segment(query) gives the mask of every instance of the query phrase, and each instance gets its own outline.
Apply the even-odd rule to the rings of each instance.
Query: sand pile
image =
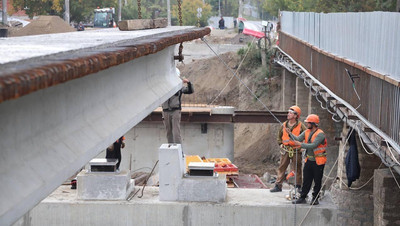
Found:
[[[36,20],[32,21],[31,23],[24,27],[20,29],[12,31],[9,36],[19,36],[36,35],[45,34],[56,33],[60,33],[76,31],[75,29],[71,27],[71,26],[59,17],[57,16],[38,16],[40,17]]]

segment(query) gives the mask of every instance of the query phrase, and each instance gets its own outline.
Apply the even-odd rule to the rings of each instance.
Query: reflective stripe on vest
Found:
[[[327,142],[326,137],[323,142],[320,144],[313,150],[314,154],[315,162],[316,160],[317,165],[321,165],[325,164],[327,160],[326,156],[326,152]],[[324,132],[320,129],[317,129],[311,138],[311,143],[313,143],[318,134],[322,133]],[[305,143],[308,143],[309,137],[311,130],[309,129],[308,128],[305,132]],[[312,156],[308,156],[307,158],[310,157]],[[307,159],[306,160],[307,162]]]
[[[289,135],[286,130],[286,125],[288,122],[284,123],[283,124],[283,128],[282,143],[287,146],[296,146],[293,140],[290,139]],[[300,135],[301,127],[301,123],[299,122],[296,127],[292,129],[292,134],[296,135],[294,136],[298,136]]]

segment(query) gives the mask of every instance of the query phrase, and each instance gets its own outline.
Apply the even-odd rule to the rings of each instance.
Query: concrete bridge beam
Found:
[[[181,87],[181,82],[175,74],[175,69],[173,59],[174,47],[172,46],[154,55],[146,56],[130,62],[56,86],[10,101],[4,102],[0,105],[1,140],[0,145],[1,152],[0,167],[1,176],[0,181],[2,185],[0,196],[0,225],[7,225],[16,220],[61,184],[101,151],[120,136],[128,131],[173,94]]]
[[[209,28],[200,29],[184,27],[168,27],[170,28],[122,32],[116,29],[108,29],[47,35],[11,38],[2,40],[0,44],[0,63],[0,182],[0,225],[10,225],[33,207],[109,145],[132,128],[162,103],[180,89],[182,84],[175,71],[174,50],[176,44],[202,37],[210,32]]]

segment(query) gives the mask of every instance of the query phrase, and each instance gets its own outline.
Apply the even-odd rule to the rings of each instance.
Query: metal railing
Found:
[[[304,41],[325,51],[350,60],[394,79],[400,82],[400,13],[390,12],[373,12],[351,13],[333,13],[291,12],[283,11],[281,14],[281,31],[296,37]]]

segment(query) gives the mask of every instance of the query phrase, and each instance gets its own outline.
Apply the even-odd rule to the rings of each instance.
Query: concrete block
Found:
[[[128,196],[134,189],[134,180],[131,179],[130,171],[124,170],[118,173],[89,173],[85,171],[80,172],[77,177],[77,198],[85,200],[125,200]]]
[[[151,19],[136,19],[134,20],[126,20],[118,22],[118,26],[120,30],[124,31],[135,30],[149,29],[152,28],[153,24],[152,26],[153,23]]]
[[[168,18],[158,18],[153,20],[154,24],[154,28],[162,28],[167,27],[168,24],[167,19]]]
[[[157,28],[162,28],[167,27],[167,22],[166,18],[161,18],[157,19],[140,19],[128,20],[120,21],[118,24],[119,29],[123,31],[136,30],[148,29]]]
[[[226,198],[227,191],[226,180],[226,174],[220,174],[214,177],[210,176],[198,176],[184,177],[178,189],[178,201],[188,201],[209,202],[224,202]]]
[[[163,201],[174,201],[178,200],[178,188],[180,185],[186,167],[185,163],[185,159],[180,144],[162,144],[159,149],[159,188],[160,190],[159,199]]]

